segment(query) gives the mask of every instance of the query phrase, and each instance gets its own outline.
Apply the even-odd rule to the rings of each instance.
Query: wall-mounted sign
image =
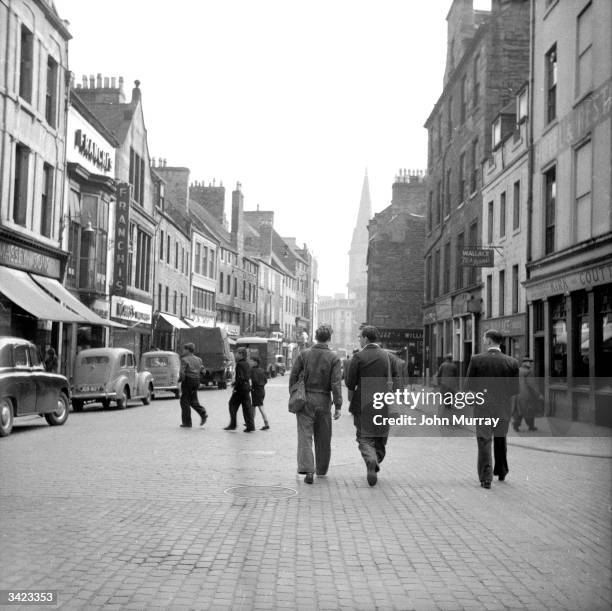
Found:
[[[111,154],[103,149],[85,132],[80,129],[75,130],[74,145],[81,155],[94,164],[96,167],[105,172],[109,172],[111,170],[112,166]]]
[[[121,296],[125,296],[127,284],[129,238],[130,188],[127,183],[120,183],[117,190],[114,243],[113,260],[113,276],[112,293]]]
[[[110,309],[110,305],[108,301],[103,299],[95,299],[93,303],[92,303],[90,307],[96,314],[102,318],[107,319],[109,318]]]
[[[492,267],[494,264],[494,253],[493,249],[487,248],[476,248],[473,247],[469,248],[464,248],[460,250],[461,266],[466,267]]]
[[[151,324],[152,320],[152,306],[138,301],[116,296],[111,297],[111,317],[125,321],[136,323]]]
[[[60,261],[47,255],[13,244],[4,241],[0,241],[0,265],[4,265],[47,276],[54,278],[59,279],[60,275]]]
[[[227,323],[223,322],[218,322],[216,326],[225,330],[228,336],[233,337],[240,337],[240,326]]]

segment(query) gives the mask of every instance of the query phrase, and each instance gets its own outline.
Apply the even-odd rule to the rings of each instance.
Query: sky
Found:
[[[231,215],[231,192],[240,181],[247,209],[274,210],[276,231],[307,245],[319,262],[319,295],[345,294],[348,277],[348,250],[357,215],[364,174],[368,172],[373,213],[390,204],[392,182],[400,169],[425,169],[427,153],[427,135],[423,125],[441,92],[446,50],[446,16],[452,0],[311,0],[303,3],[291,0],[54,0],[60,16],[70,23],[69,65],[79,83],[83,74],[124,77],[128,99],[135,79],[140,80],[150,156],[167,159],[167,165],[190,167],[192,181],[222,182],[226,189],[226,215]]]

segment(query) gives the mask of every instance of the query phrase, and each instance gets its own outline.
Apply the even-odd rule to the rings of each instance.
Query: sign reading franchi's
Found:
[[[494,264],[493,249],[487,248],[464,248],[460,251],[461,265],[465,267],[492,267]]]
[[[121,297],[113,296],[111,300],[111,317],[125,321],[146,324],[151,324],[152,320],[152,306],[138,301]]]
[[[111,154],[101,149],[99,145],[81,129],[77,129],[75,132],[75,136],[74,145],[83,156],[97,167],[105,172],[109,172],[112,167],[112,163]]]
[[[129,236],[129,211],[130,188],[127,183],[120,183],[117,189],[116,214],[115,223],[114,245],[113,258],[113,275],[112,292],[114,295],[125,296],[127,284],[128,260]]]

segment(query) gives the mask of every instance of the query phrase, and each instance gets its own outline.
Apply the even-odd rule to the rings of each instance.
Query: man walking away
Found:
[[[333,331],[329,325],[321,324],[315,333],[316,345],[298,355],[293,365],[289,381],[289,390],[298,380],[301,372],[303,372],[306,395],[306,406],[296,414],[298,442],[297,455],[298,473],[305,474],[304,483],[312,484],[316,465],[317,476],[325,476],[328,470],[331,454],[332,419],[331,412],[331,403],[335,404],[334,419],[339,419],[342,402],[341,385],[341,360],[327,347]],[[314,437],[314,457],[312,448]]]
[[[349,410],[353,416],[357,443],[367,469],[367,481],[371,487],[377,484],[377,473],[386,453],[386,447],[389,431],[389,426],[377,427],[377,436],[371,435],[371,431],[367,432],[363,419],[366,414],[372,415],[373,396],[375,392],[386,392],[389,373],[393,379],[398,377],[397,368],[386,352],[377,344],[378,338],[378,330],[372,326],[364,326],[361,332],[360,343],[363,349],[352,357],[346,382],[347,387],[352,396]]]
[[[252,406],[251,401],[251,392],[250,383],[251,373],[248,361],[246,348],[242,347],[236,351],[236,359],[235,380],[233,386],[233,391],[229,401],[230,424],[223,430],[235,430],[237,425],[236,420],[238,408],[242,405],[243,415],[246,427],[244,432],[250,433],[255,430]]]
[[[440,391],[444,397],[447,392],[455,393],[457,389],[457,380],[458,370],[456,365],[453,361],[453,357],[450,353],[446,355],[445,360],[441,363],[436,375]],[[452,403],[445,403],[447,408],[452,409],[453,405]]]
[[[466,375],[466,391],[485,393],[484,405],[474,405],[474,416],[478,418],[499,418],[498,424],[477,424],[476,429],[478,451],[477,468],[481,486],[489,490],[494,475],[498,475],[499,481],[503,481],[508,473],[506,437],[512,412],[513,397],[519,393],[519,365],[517,360],[502,353],[500,347],[503,337],[499,331],[490,329],[484,333],[483,344],[488,351],[473,356],[470,361]],[[491,445],[493,439],[494,466],[492,469]]]
[[[537,427],[535,427],[535,417],[538,411],[539,406],[543,400],[543,396],[538,389],[533,378],[532,369],[532,360],[529,356],[525,356],[522,361],[519,371],[519,394],[516,399],[515,410],[513,417],[513,427],[516,432],[520,431],[520,427],[523,417],[530,431],[537,431]]]
[[[194,354],[195,346],[193,343],[186,343],[183,348],[183,352],[181,358],[179,378],[181,382],[181,394],[180,401],[182,420],[181,428],[192,428],[191,410],[192,408],[197,412],[201,419],[200,426],[204,425],[207,419],[207,414],[204,408],[200,405],[197,392],[200,384],[200,374],[203,367],[201,359]]]

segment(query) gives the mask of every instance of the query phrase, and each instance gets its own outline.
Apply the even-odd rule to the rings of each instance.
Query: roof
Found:
[[[119,143],[123,143],[128,133],[137,105],[137,103],[125,103],[113,104],[93,103],[87,105],[90,110],[116,138]]]
[[[222,246],[227,248],[235,252],[231,242],[231,235],[215,217],[203,206],[197,201],[190,199],[189,204],[190,211],[193,217],[201,222],[215,238],[220,242]]]
[[[98,118],[78,95],[78,90],[72,88],[70,91],[70,103],[82,116],[86,120],[106,138],[114,147],[118,147],[120,143],[115,136]]]

